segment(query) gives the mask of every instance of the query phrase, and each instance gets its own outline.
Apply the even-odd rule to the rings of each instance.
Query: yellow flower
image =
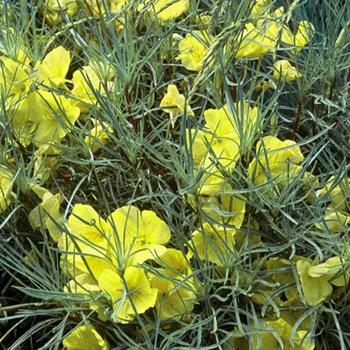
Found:
[[[186,100],[184,95],[180,94],[176,86],[177,85],[169,84],[167,88],[167,92],[160,103],[160,107],[166,112],[175,115],[184,113],[186,108],[188,116],[189,115],[194,115],[194,114],[190,106],[186,106]]]
[[[87,302],[90,295],[90,294],[96,292],[100,292],[100,289],[94,279],[90,274],[84,272],[82,273],[76,274],[73,279],[68,282],[64,287],[64,292],[68,293],[85,294],[87,297]]]
[[[152,288],[158,289],[158,296],[156,306],[159,316],[162,320],[181,317],[193,310],[196,297],[193,278],[189,276],[192,275],[192,270],[186,258],[181,251],[174,249],[167,249],[159,258],[159,264],[163,267],[151,274],[150,281]]]
[[[13,196],[12,190],[13,182],[13,176],[10,171],[6,168],[4,166],[0,165],[0,213],[1,213],[6,210],[10,203]]]
[[[58,155],[60,152],[59,148],[52,145],[43,145],[38,147],[38,148],[34,153],[34,160],[35,158],[34,167],[34,178],[43,182],[46,182],[49,178],[58,162]]]
[[[320,275],[318,277],[316,273],[314,276],[310,272],[310,268],[313,266],[311,260],[305,258],[300,260],[296,262],[297,271],[299,276],[302,289],[306,304],[310,306],[316,305],[323,301],[332,294],[333,289],[331,284],[328,279]]]
[[[112,317],[117,322],[126,323],[132,320],[136,314],[140,314],[155,305],[157,297],[157,289],[152,289],[143,269],[134,266],[148,259],[155,259],[163,254],[166,250],[165,244],[170,240],[170,232],[168,226],[151,211],[139,211],[136,207],[128,206],[117,209],[106,220],[102,219],[90,205],[76,204],[73,208],[72,212],[68,219],[67,228],[70,232],[62,234],[58,242],[58,246],[61,251],[61,265],[64,271],[73,277],[65,288],[66,291],[84,294],[88,297],[92,294],[101,290],[109,294],[113,302],[114,311]],[[87,299],[91,309],[97,312],[101,319],[108,319],[108,314],[99,302]],[[177,266],[182,272],[183,267]],[[124,273],[119,272],[124,269]]]
[[[33,141],[35,145],[39,147],[57,142],[59,142],[67,133],[67,129],[75,123],[80,114],[80,110],[78,107],[74,106],[72,100],[61,95],[57,95],[48,91],[40,90],[38,93],[42,99],[41,103],[43,104],[41,115],[38,116],[32,121],[37,123],[36,129],[33,136]]]
[[[192,274],[192,269],[185,255],[179,250],[173,248],[169,248],[163,253],[162,253],[156,261],[158,264],[162,266],[163,270],[167,276],[173,276],[174,278],[179,277],[184,277],[188,276]]]
[[[60,206],[62,199],[59,193],[54,195],[49,191],[39,186],[35,185],[31,188],[39,197],[43,201],[31,211],[28,217],[30,224],[35,229],[39,228],[43,228],[48,230],[53,240],[57,242],[61,236],[62,232],[58,226],[63,226],[63,218],[60,212]]]
[[[349,281],[349,266],[344,270],[344,262],[340,256],[336,256],[328,259],[323,263],[315,265],[309,268],[308,273],[311,277],[323,277],[329,281],[333,285],[338,287],[347,285]]]
[[[102,86],[102,82],[93,66],[89,65],[82,67],[84,68],[75,71],[72,78],[73,88],[71,92],[73,96],[79,100],[79,107],[83,108],[87,105],[95,104],[97,101],[96,95],[103,93]]]
[[[161,320],[165,320],[175,318],[180,318],[191,312],[193,310],[196,299],[196,295],[193,289],[193,286],[188,283],[181,281],[177,284],[169,282],[168,278],[170,277],[154,275],[151,279],[151,286],[157,290],[158,290],[158,296],[156,304],[156,309]]]
[[[310,42],[315,33],[315,29],[312,23],[309,22],[305,20],[299,23],[298,29],[296,35],[295,34],[294,44],[297,48],[303,47],[309,42]]]
[[[2,56],[0,59],[0,89],[3,94],[7,96],[14,96],[12,95],[22,96],[29,91],[32,81],[27,66],[10,58]]]
[[[186,69],[193,71],[198,71],[201,69],[204,57],[208,50],[209,38],[207,34],[203,32],[197,31],[193,31],[193,33],[188,33],[179,43],[179,49],[180,53],[177,58],[182,64]]]
[[[201,14],[196,17],[196,22],[199,26],[200,28],[207,29],[209,26],[212,19],[212,17],[208,14]]]
[[[128,2],[128,0],[110,0],[105,2],[102,0],[84,0],[84,4],[88,11],[89,15],[93,16],[98,17],[102,16],[106,14],[106,7],[112,14],[120,12]]]
[[[22,95],[17,95],[11,96],[6,99],[6,106],[7,116],[12,126],[14,132],[16,136],[24,146],[29,145],[32,141],[32,136],[35,131],[37,127],[38,122],[38,118],[42,115],[43,111],[43,105],[42,100],[39,95],[35,92],[29,92]]]
[[[235,229],[222,227],[205,223],[203,229],[194,231],[188,244],[196,255],[202,260],[209,261],[219,266],[225,266],[225,263],[230,261],[235,251]]]
[[[208,131],[194,130],[189,129],[187,134],[188,138],[187,142],[191,146],[192,156],[194,161],[194,165],[198,168],[202,176],[199,184],[198,193],[202,195],[210,195],[218,192],[221,188],[225,178],[221,171],[221,167],[228,171],[233,169],[239,156],[238,138],[218,138]]]
[[[326,208],[324,215],[324,224],[323,222],[319,223],[315,223],[315,227],[321,231],[326,231],[327,228],[330,232],[334,233],[345,232],[350,224],[350,215],[343,211],[338,210],[330,206]],[[324,226],[325,223],[326,228]]]
[[[213,164],[219,164],[228,169],[233,169],[239,156],[239,136],[234,132],[230,133],[229,131],[224,135],[215,134],[209,130],[204,129],[204,131],[191,130],[189,134],[194,136],[194,139],[190,140],[192,144],[192,152],[194,160],[198,167],[202,167],[209,170]],[[215,170],[210,172],[215,174],[216,168]],[[206,110],[205,115],[209,115]]]
[[[255,135],[260,129],[261,122],[260,113],[257,107],[250,107],[249,103],[243,100],[234,104],[231,112],[227,105],[219,109],[210,109],[205,111],[204,115],[206,123],[204,131],[188,130],[188,143],[192,145],[192,155],[194,160],[195,166],[204,170],[205,174],[202,179],[199,191],[200,194],[209,195],[216,192],[220,189],[221,185],[224,180],[224,176],[220,170],[221,167],[228,171],[232,171],[241,152],[245,153],[249,151]]]
[[[301,77],[302,76],[295,67],[291,65],[291,63],[287,60],[280,60],[275,62],[273,75],[276,80],[280,79],[284,81],[293,81]]]
[[[288,140],[282,141],[273,136],[267,136],[258,141],[256,148],[257,157],[250,162],[248,169],[248,174],[255,184],[261,184],[267,182],[270,176],[273,180],[281,176],[280,183],[285,182],[289,175],[291,176],[296,174],[302,168],[298,165],[305,159],[298,145],[294,141]]]
[[[62,263],[67,265],[68,273],[72,268],[88,273],[92,273],[96,279],[104,269],[114,269],[126,266],[139,264],[149,259],[154,259],[166,250],[165,244],[170,240],[170,231],[166,223],[159,218],[153,211],[145,210],[141,212],[138,208],[131,206],[122,207],[112,212],[106,221],[100,217],[96,211],[89,205],[77,204],[73,208],[72,214],[68,217],[68,227],[71,234],[66,234],[60,239],[59,246],[62,252]]]
[[[112,13],[116,13],[121,11],[126,4],[127,4],[128,0],[111,0],[111,4],[110,9]]]
[[[265,284],[258,285],[254,290],[253,301],[261,305],[267,304],[271,302],[271,300],[278,305],[284,306],[288,306],[299,302],[299,297],[293,272],[291,266],[291,261],[281,258],[271,258],[266,261],[266,272],[267,276],[266,281],[272,284],[277,284],[282,291],[283,288],[283,293],[276,293],[276,289]],[[299,257],[296,257],[292,260],[298,261]]]
[[[52,26],[57,24],[61,22],[63,18],[62,19],[62,14],[66,14],[70,17],[75,15],[77,11],[78,7],[77,2],[76,0],[45,0],[45,18],[50,25]]]
[[[243,222],[245,214],[245,201],[237,196],[233,194],[233,191],[230,185],[223,184],[219,190],[213,194],[208,196],[209,197],[201,196],[199,198],[199,203],[201,216],[203,221],[211,223],[215,225],[221,225],[229,227],[240,228]]]
[[[264,15],[266,15],[266,11],[270,4],[271,4],[271,0],[255,0],[253,7],[251,8],[251,12],[250,14],[253,19],[258,18]]]
[[[264,321],[266,328],[271,332],[257,332],[258,334],[253,334],[253,350],[312,350],[316,347],[314,343],[310,338],[307,331],[301,330],[292,333],[292,326],[288,322],[281,318],[270,321]],[[295,336],[291,339],[292,334]]]
[[[30,119],[35,118],[41,113],[41,106],[37,94],[30,91],[33,82],[30,67],[22,63],[23,60],[26,61],[25,57],[19,52],[16,60],[5,57],[0,57],[0,91],[5,98],[5,104],[6,116],[10,123],[17,138],[22,144],[27,145],[30,143],[30,137],[32,132],[37,124]]]
[[[252,23],[247,23],[246,26],[241,35],[240,34],[236,39],[238,46],[234,57],[240,58],[244,58],[257,59],[270,52],[274,52],[279,34],[281,30],[281,25],[277,21],[273,20],[265,19],[258,22],[256,26]]]
[[[223,350],[233,350],[231,349],[240,350],[249,350],[249,345],[248,341],[244,338],[244,334],[239,331],[238,329],[234,329],[233,331],[229,333],[229,336],[223,345]]]
[[[113,303],[113,318],[116,322],[127,323],[133,320],[137,314],[139,315],[145,312],[150,308],[155,306],[157,295],[157,289],[151,287],[146,275],[142,268],[131,267],[127,267],[122,277],[114,270],[107,269],[102,272],[98,279],[98,283],[101,289],[108,293]]]
[[[288,45],[293,46],[292,52],[296,53],[300,51],[308,42],[310,42],[314,34],[315,30],[313,24],[307,21],[301,21],[299,24],[298,29],[296,34],[294,36],[288,27],[284,26],[283,27],[281,38],[281,41]]]
[[[184,14],[188,10],[189,6],[189,0],[146,0],[139,8],[140,11],[147,10],[156,16],[159,20],[164,22],[172,20],[177,18]]]
[[[24,46],[20,47],[17,47],[13,56],[15,60],[23,66],[23,68],[30,72],[31,68],[30,66],[31,60],[28,48],[27,48]]]
[[[84,138],[85,142],[91,150],[92,154],[98,151],[108,140],[109,139],[109,135],[113,133],[113,131],[112,127],[108,125],[108,124],[95,119],[92,119],[94,126],[90,131],[88,135]]]
[[[350,179],[348,178],[342,179],[336,186],[336,179],[332,176],[327,183],[323,188],[316,192],[316,197],[323,197],[327,196],[330,200],[330,205],[334,208],[340,210],[346,210],[347,206],[347,202],[350,197]]]
[[[40,82],[47,85],[55,87],[61,87],[65,85],[66,80],[66,76],[68,72],[71,60],[70,56],[70,52],[63,47],[59,46],[52,50],[46,55],[42,61],[36,64],[36,68],[38,72],[38,78]]]
[[[65,337],[63,341],[63,345],[66,350],[109,350],[108,344],[101,336],[96,330],[93,325],[89,324],[84,324],[86,325],[81,325],[75,328],[69,335]]]
[[[80,271],[87,273],[92,273],[94,278],[97,278],[101,271],[111,264],[109,257],[109,246],[112,235],[111,229],[107,222],[101,218],[95,210],[91,206],[82,204],[76,204],[73,208],[72,212],[68,219],[68,224],[69,234],[63,234],[59,241],[59,247],[62,252],[61,261],[63,265],[68,264],[67,268],[74,267],[73,273],[76,268]],[[73,271],[67,271],[71,273]]]
[[[173,127],[177,116],[181,114],[187,113],[187,115],[193,116],[194,114],[189,104],[186,104],[186,100],[184,95],[180,94],[176,86],[177,85],[169,84],[167,88],[167,92],[164,96],[160,103],[160,107],[161,107],[163,111],[170,114],[170,117]]]
[[[233,168],[237,159],[239,146],[245,150],[249,150],[252,140],[257,132],[260,128],[260,114],[257,107],[250,107],[249,102],[242,100],[233,105],[232,110],[226,105],[219,109],[209,109],[204,112],[204,117],[206,122],[205,127],[209,132],[207,133],[199,133],[198,137],[202,138],[201,143],[199,138],[195,143],[199,148],[199,153],[203,155],[203,151],[208,148],[202,145],[211,142],[210,138],[204,140],[202,136],[207,137],[207,135],[213,135],[213,143],[211,147],[218,159],[223,160],[223,164],[230,164],[230,168]],[[197,153],[197,149],[193,149],[194,153]],[[195,154],[195,157],[200,158],[199,155]],[[223,157],[220,156],[222,153]]]
[[[137,208],[133,206],[125,206],[114,211],[108,218],[108,222],[111,226],[117,235],[115,245],[120,247],[118,253],[120,259],[127,259],[124,263],[131,264],[136,264],[141,263],[149,259],[154,259],[166,250],[165,245],[170,239],[170,230],[166,223],[159,218],[154,211],[147,210],[141,211]]]
[[[205,168],[198,169],[198,172],[202,175],[198,184],[197,193],[202,196],[209,196],[214,195],[220,192],[222,188],[225,183],[226,173],[221,172],[216,165],[210,165]]]
[[[241,100],[232,105],[231,109],[226,105],[219,109],[209,109],[204,112],[204,117],[206,122],[205,127],[213,133],[217,139],[223,142],[231,140],[238,144],[244,153],[250,151],[251,145],[256,134],[260,129],[261,125],[261,121],[259,109],[256,107],[251,107],[248,101],[244,100]]]

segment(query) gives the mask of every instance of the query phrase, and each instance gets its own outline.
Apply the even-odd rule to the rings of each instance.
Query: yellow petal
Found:
[[[330,283],[325,278],[321,277],[311,277],[309,273],[309,269],[310,269],[312,265],[310,261],[304,260],[299,260],[296,265],[302,288],[305,300],[308,305],[313,306],[319,304],[332,294],[333,289]]]
[[[164,221],[159,218],[155,212],[149,210],[145,210],[141,212],[142,222],[142,234],[144,238],[146,244],[165,244],[169,242],[170,238],[170,230],[168,226]]]
[[[48,191],[42,195],[42,202],[30,212],[28,218],[31,225],[34,229],[41,227],[48,230],[53,240],[57,242],[61,236],[62,232],[58,226],[64,226],[64,221],[62,216],[60,212],[60,205],[62,200],[60,194],[53,195]]]
[[[68,350],[109,350],[108,344],[101,336],[91,324],[87,324],[79,326],[72,331],[69,335],[64,338],[63,342],[63,346]]]
[[[164,22],[175,19],[179,17],[187,11],[189,7],[189,0],[157,0],[151,1],[147,0],[138,7],[139,11],[144,10],[144,9],[154,14],[159,20]]]
[[[308,272],[311,277],[323,277],[327,280],[334,285],[339,286],[344,286],[348,284],[349,278],[349,271],[343,272],[344,268],[344,264],[339,256],[335,256],[337,257],[332,257],[328,259],[323,263],[316,265],[311,266]]]
[[[13,183],[13,176],[10,171],[6,168],[4,166],[0,165],[0,213],[1,213],[6,210],[11,201],[12,193],[11,194]]]
[[[276,62],[275,61],[273,75],[276,80],[280,79],[284,81],[293,81],[301,77],[301,75],[294,66],[292,66],[290,62],[287,60],[280,60]]]
[[[163,98],[160,103],[160,106],[164,111],[173,115],[183,114],[186,110],[187,115],[194,115],[194,114],[190,106],[186,104],[185,96],[179,93],[178,89],[177,89],[176,85],[170,84],[169,84],[167,88],[167,92]]]
[[[235,229],[226,229],[219,226],[213,226],[209,224],[203,224],[203,230],[197,230],[192,233],[192,237],[188,244],[192,249],[198,255],[201,260],[205,260],[214,263],[219,266],[224,266],[225,262],[230,260],[235,250],[235,242],[234,238],[235,234]]]
[[[93,153],[97,152],[108,140],[109,139],[109,135],[113,133],[113,128],[106,123],[96,120],[92,121],[94,122],[95,126],[90,130],[89,135],[86,136],[84,140]]]
[[[198,31],[194,31],[193,34],[191,33],[186,34],[186,37],[182,39],[179,43],[179,49],[180,53],[177,58],[177,59],[181,60],[182,65],[187,69],[193,71],[200,71],[204,57],[208,49],[206,44],[209,40],[207,34]]]
[[[59,46],[48,53],[40,63],[36,65],[38,72],[39,76],[39,80],[45,84],[55,86],[53,87],[58,87],[65,84],[66,78],[71,60],[69,51],[66,50],[63,46]]]

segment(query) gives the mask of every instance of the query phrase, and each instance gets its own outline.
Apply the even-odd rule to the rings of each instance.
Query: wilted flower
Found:
[[[173,128],[177,116],[185,113],[186,110],[187,115],[193,116],[194,114],[189,104],[186,104],[186,100],[184,95],[180,94],[176,86],[177,85],[169,84],[167,88],[167,92],[164,96],[160,103],[162,110],[170,114],[170,118]]]
[[[275,62],[273,75],[276,80],[280,79],[284,81],[293,81],[301,77],[302,76],[295,67],[291,65],[291,63],[287,60],[280,60]]]

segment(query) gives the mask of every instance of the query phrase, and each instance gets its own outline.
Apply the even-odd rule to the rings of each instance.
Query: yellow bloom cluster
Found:
[[[248,22],[245,27],[234,39],[234,44],[231,45],[234,53],[234,57],[238,59],[258,59],[269,53],[274,53],[276,49],[279,45],[283,45],[288,46],[284,49],[292,53],[297,53],[312,39],[314,30],[312,24],[306,21],[300,22],[297,33],[293,34],[289,28],[284,22],[285,15],[282,7],[271,13],[267,13],[257,21]],[[199,71],[202,66],[203,60],[211,45],[215,45],[215,40],[206,32],[194,31],[178,42],[180,54],[178,58],[186,69],[193,71]],[[298,72],[291,68],[291,64],[286,59],[275,63],[275,69],[279,75],[281,70],[285,80],[295,80],[301,76]],[[265,7],[266,2],[257,2],[251,11],[254,13],[260,12],[260,6]]]
[[[102,319],[111,318],[116,322],[125,323],[131,322],[136,316],[144,313],[151,308],[155,309],[162,319],[180,317],[192,311],[196,298],[195,286],[190,265],[185,255],[181,251],[166,247],[170,240],[170,231],[166,223],[157,216],[155,212],[148,210],[141,211],[133,206],[127,206],[114,210],[105,221],[91,206],[76,203],[67,221],[67,232],[62,234],[57,243],[62,253],[61,264],[64,269],[72,278],[66,287],[67,292],[87,294],[103,292],[108,298],[112,307],[108,315],[108,310],[103,301],[95,301],[89,305],[94,310],[98,310]],[[147,271],[139,265],[147,261],[153,261],[159,266],[151,271]]]
[[[126,8],[130,1],[128,0],[86,0],[82,2],[78,0],[45,0],[44,13],[47,21],[51,26],[56,25],[62,21],[65,16],[73,17],[78,12],[78,8],[81,7],[91,15],[97,17],[104,15],[109,12],[114,14],[120,12]],[[162,22],[171,21],[181,16],[189,10],[190,0],[147,0],[138,6],[138,11],[143,12],[147,12]]]
[[[71,60],[71,53],[63,47],[59,46],[50,51],[44,58],[33,65],[23,51],[19,51],[16,58],[0,56],[1,71],[0,76],[0,92],[6,99],[5,109],[7,118],[15,136],[24,147],[33,144],[37,147],[35,154],[37,161],[35,166],[37,179],[46,180],[45,172],[49,165],[45,166],[44,161],[45,155],[55,154],[59,152],[58,146],[67,134],[71,130],[81,114],[88,111],[89,107],[97,103],[96,95],[104,93],[102,89],[103,77],[99,77],[91,65],[82,68],[74,72],[71,80],[66,79]],[[104,133],[98,130],[102,128],[95,121],[95,126],[91,131],[92,135],[88,136],[86,140],[88,145],[94,152],[99,148],[98,144],[103,144],[108,138],[108,132],[113,131],[104,123]],[[73,88],[69,90],[66,83],[73,84]],[[113,78],[112,74],[105,78]]]

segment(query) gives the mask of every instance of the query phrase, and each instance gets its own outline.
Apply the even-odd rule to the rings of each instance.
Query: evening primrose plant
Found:
[[[0,343],[6,348],[88,350],[129,349],[222,349],[226,350],[349,349],[350,212],[349,169],[349,49],[346,40],[350,15],[350,2],[324,0],[316,5],[311,1],[253,0],[147,0],[59,0],[21,1],[0,3],[0,156],[0,273],[2,278],[0,308]]]

